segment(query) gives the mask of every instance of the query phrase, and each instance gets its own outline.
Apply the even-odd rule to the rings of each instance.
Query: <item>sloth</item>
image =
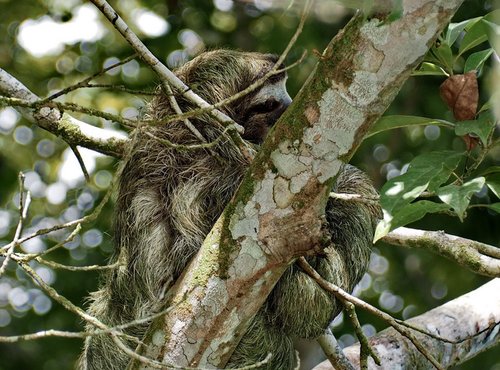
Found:
[[[107,325],[116,326],[149,316],[165,307],[164,297],[198,249],[238,187],[248,165],[239,150],[224,138],[208,149],[203,148],[182,150],[170,147],[158,139],[184,145],[199,144],[200,140],[182,120],[149,126],[144,130],[137,130],[132,135],[133,146],[120,178],[114,221],[115,250],[110,263],[118,263],[118,268],[103,273],[99,290],[91,294],[89,312]],[[262,369],[292,369],[295,365],[295,352],[293,342],[294,338],[314,338],[321,335],[342,308],[333,295],[323,290],[293,263],[282,276],[255,317],[230,358],[227,368],[247,366],[262,360],[271,352],[272,356]],[[331,246],[320,255],[308,257],[308,262],[327,280],[350,292],[364,274],[368,264],[375,225],[380,215],[380,209],[377,205],[329,199],[326,209],[326,219],[331,237]],[[175,71],[176,75],[206,101],[213,104],[236,94],[264,76],[278,62],[275,55],[224,50],[215,50],[201,54]],[[286,72],[270,76],[257,90],[220,109],[244,128],[243,138],[257,148],[273,125],[291,102],[285,86]],[[114,343],[108,334],[88,336],[79,365],[80,369],[105,370],[125,369],[130,359]],[[334,186],[334,191],[372,197],[378,194],[364,173],[353,166],[345,165]],[[205,114],[190,120],[207,142],[211,142],[223,135],[223,129],[209,114]],[[159,93],[149,104],[147,118],[158,121],[174,114],[167,94]],[[148,322],[125,328],[125,333],[141,340],[148,327]],[[175,98],[181,109],[185,111],[196,108],[180,94]],[[125,343],[134,349],[138,343],[127,339]],[[96,330],[88,324],[87,331]]]

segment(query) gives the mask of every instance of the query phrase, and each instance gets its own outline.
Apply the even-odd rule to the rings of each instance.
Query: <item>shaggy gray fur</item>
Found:
[[[115,252],[110,263],[118,261],[121,267],[103,274],[100,289],[92,294],[89,312],[110,327],[148,316],[161,309],[163,296],[179,276],[192,256],[196,253],[213,224],[229,201],[241,180],[247,166],[240,153],[223,140],[210,151],[200,149],[185,151],[174,150],[141,133],[135,133],[135,146],[120,179],[115,218]],[[337,301],[294,265],[286,271],[255,318],[233,354],[227,367],[241,367],[264,359],[270,351],[274,355],[265,369],[292,369],[294,364],[293,336],[313,338],[320,335],[340,310]],[[324,255],[308,258],[310,262],[324,278],[350,292],[365,272],[369,258],[375,224],[380,212],[379,207],[330,199],[327,208],[326,216],[330,226],[334,247],[326,249]],[[221,50],[216,50],[202,54],[176,71],[177,75],[208,102],[214,103],[237,93],[263,75],[277,61],[272,55]],[[256,107],[252,99],[257,96],[258,91],[221,110],[246,127],[244,138],[257,143],[263,140],[268,128],[275,122],[285,107],[260,102]],[[129,360],[115,345],[108,334],[87,338],[79,369],[104,370],[125,369]],[[346,165],[337,182],[335,191],[373,196],[376,192],[365,175],[354,167]],[[200,141],[186,128],[183,122],[173,122],[165,125],[149,127],[155,136],[177,143],[196,144]],[[209,142],[220,136],[221,128],[208,116],[203,116],[191,121]],[[160,120],[173,113],[166,96],[160,94],[151,102],[148,116]],[[149,325],[141,325],[127,329],[126,333],[141,339]],[[176,99],[184,111],[193,107],[180,97]],[[136,345],[130,341],[129,346],[134,349]]]

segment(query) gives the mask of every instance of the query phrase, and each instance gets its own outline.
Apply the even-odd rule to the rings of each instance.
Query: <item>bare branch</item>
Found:
[[[90,81],[96,78],[117,67],[125,64],[136,58],[138,55],[134,54],[118,62],[113,64],[90,76],[84,79],[79,82],[61,90],[42,100],[42,102],[48,102],[77,89],[85,87],[96,87],[90,85]]]
[[[181,95],[201,108],[207,108],[211,105],[195,93],[169,69],[156,58],[129,27],[112,7],[108,3],[106,0],[90,0],[103,14],[120,33],[139,55],[158,75],[162,81],[165,81],[177,90]],[[216,120],[224,126],[231,126],[236,128],[237,132],[231,130],[229,133],[232,140],[239,149],[244,157],[250,162],[254,156],[254,152],[250,146],[241,137],[238,132],[242,133],[244,131],[243,127],[219,110],[211,110],[210,113]]]
[[[300,257],[297,262],[299,266],[321,286],[325,290],[332,293],[341,301],[347,301],[355,305],[364,309],[385,321],[400,333],[411,341],[411,342],[417,349],[437,370],[444,369],[433,356],[420,342],[411,330],[417,329],[414,327],[409,328],[404,324],[405,323],[395,319],[390,315],[380,310],[356,297],[354,297],[337,286],[323,279],[309,264],[303,257]],[[428,335],[434,335],[427,332],[423,329],[418,329],[419,332]]]
[[[26,218],[29,205],[31,200],[30,193],[31,192],[27,192],[25,197],[24,188],[24,184],[25,176],[21,171],[18,176],[19,190],[19,219],[17,227],[14,236],[13,241],[9,245],[4,255],[4,259],[0,268],[0,277],[4,273],[17,245],[24,227],[24,222]]]
[[[76,157],[84,176],[85,180],[88,182],[90,182],[90,177],[82,157],[77,147],[72,145],[70,145],[70,147],[75,156]]]
[[[136,52],[158,75],[162,81],[166,81],[170,84],[186,98],[194,103],[201,108],[210,106],[208,103],[196,94],[169,69],[156,58],[129,27],[107,1],[103,0],[90,0],[102,13],[133,48]],[[220,111],[214,110],[212,114],[216,120],[225,125],[235,124],[239,131],[243,133],[243,128],[235,123],[232,119]]]
[[[126,137],[122,133],[102,129],[88,124],[82,121],[78,120],[55,108],[44,107],[37,111],[32,110],[20,107],[21,113],[28,119],[36,124],[40,127],[65,140],[68,144],[82,146],[99,152],[105,154],[117,157],[121,157],[124,146],[127,141]],[[8,97],[19,99],[28,103],[34,103],[41,100],[25,86],[4,70],[0,68],[0,93]]]
[[[368,204],[373,204],[378,205],[379,203],[379,197],[371,197],[363,196],[359,194],[352,194],[340,193],[330,192],[330,197],[334,199],[340,199],[340,200],[356,202]]]
[[[72,103],[40,100],[31,102],[31,101],[16,98],[4,97],[0,97],[0,103],[14,107],[28,108],[34,112],[36,118],[39,114],[44,119],[50,114],[60,113],[65,111],[78,112],[112,121],[117,122],[126,127],[132,128],[136,127],[137,122],[136,121],[124,118],[115,114],[110,113]],[[58,117],[62,120],[62,115]],[[48,110],[45,112],[42,110]],[[96,128],[98,127],[92,126],[90,126]]]
[[[475,241],[447,234],[441,231],[426,231],[415,229],[400,227],[390,233],[382,239],[386,243],[402,247],[426,249],[443,256],[472,271],[478,274],[493,277],[500,277],[500,248]]]
[[[335,337],[329,328],[325,332],[325,334],[321,335],[317,340],[324,352],[329,361],[333,367],[337,370],[356,370],[352,364],[343,353]]]
[[[443,341],[429,336],[417,334],[418,339],[433,356],[440,359],[441,367],[450,368],[465,362],[482,352],[500,343],[500,279],[495,279],[475,290],[421,315],[406,321],[406,325],[424,327],[428,330],[447,338],[453,338],[453,341]],[[373,361],[369,361],[368,369],[419,368],[427,368],[426,361],[409,343],[407,339],[393,329],[389,328],[370,338],[371,345],[375,347],[381,359],[381,367],[376,366]],[[349,360],[358,366],[359,356],[359,343],[344,349],[344,353]],[[314,370],[334,370],[327,360],[315,367]]]
[[[354,304],[348,301],[342,301],[345,311],[353,326],[357,337],[359,341],[361,346],[360,355],[360,364],[361,370],[367,370],[368,364],[368,358],[372,357],[376,364],[380,366],[380,360],[377,353],[374,350],[362,330],[361,325],[357,316]]]
[[[56,262],[52,261],[45,260],[37,256],[36,261],[54,269],[59,269],[76,272],[87,271],[91,271],[108,270],[117,268],[120,264],[118,262],[108,265],[99,265],[77,266],[73,266],[61,264]]]

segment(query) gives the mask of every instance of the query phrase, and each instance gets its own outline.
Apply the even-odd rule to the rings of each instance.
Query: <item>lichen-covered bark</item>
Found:
[[[62,112],[55,108],[50,108],[49,105],[36,111],[28,108],[18,108],[26,118],[35,123],[42,128],[61,138],[69,144],[75,146],[82,146],[94,150],[98,152],[116,157],[122,157],[127,139],[125,135],[117,132],[99,128],[78,120]],[[0,68],[0,94],[10,97],[21,99],[31,103],[38,102],[39,98],[20,82]]]
[[[455,366],[500,343],[500,279],[495,279],[477,289],[415,318],[409,319],[408,323],[421,328],[433,334],[455,343],[446,342],[431,338],[419,333],[414,333],[427,351],[445,368]],[[368,369],[433,369],[432,365],[423,356],[408,340],[391,328],[385,330],[370,338],[369,342],[381,359],[381,367],[377,366],[370,357],[368,365]],[[344,355],[359,369],[359,345],[357,344],[344,349]],[[314,370],[333,370],[332,365],[326,360],[315,367]]]
[[[459,265],[467,268],[475,273],[491,277],[500,277],[500,248],[499,248],[475,241],[447,234],[442,231],[426,231],[402,227],[394,230],[382,239],[385,242],[394,245],[412,248],[428,249],[434,253],[441,255],[455,262]]]
[[[287,266],[299,255],[311,254],[322,248],[328,236],[323,234],[322,229],[325,206],[331,186],[343,161],[350,158],[370,126],[385,110],[413,69],[418,63],[459,6],[463,0],[405,0],[403,4],[403,16],[392,23],[384,23],[382,19],[355,17],[326,49],[313,74],[279,122],[271,132],[248,172],[241,187],[205,242],[200,251],[172,291],[168,302],[176,306],[163,319],[153,324],[141,353],[147,357],[181,366],[223,367],[253,317]],[[141,367],[138,362],[130,368]]]

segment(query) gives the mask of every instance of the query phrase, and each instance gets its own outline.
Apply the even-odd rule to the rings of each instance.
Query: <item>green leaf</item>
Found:
[[[451,151],[438,151],[424,154],[417,157],[412,160],[406,173],[390,180],[384,185],[381,191],[380,201],[384,212],[384,220],[379,226],[379,235],[386,235],[383,233],[394,228],[402,225],[409,220],[416,220],[412,214],[418,215],[418,208],[410,207],[408,211],[402,211],[424,191],[428,189],[433,192],[448,179],[453,170],[455,170],[464,154]],[[430,202],[432,205],[437,203]]]
[[[495,203],[491,204],[485,206],[493,210],[498,213],[500,213],[500,203]]]
[[[493,52],[493,49],[490,48],[488,49],[471,54],[467,59],[465,63],[464,69],[464,73],[475,70],[479,72],[481,70],[482,66],[490,56]]]
[[[486,111],[490,109],[491,109],[491,98],[490,100],[483,104],[481,108],[479,109],[478,113],[480,113],[484,111]]]
[[[479,21],[470,24],[465,27],[466,33],[460,44],[459,55],[463,54],[465,52],[487,40],[490,33],[491,25],[492,24],[496,26],[495,22],[500,18],[500,9],[491,12],[486,15]]]
[[[495,173],[487,177],[486,182],[487,185],[497,198],[500,198],[500,175],[499,173]]]
[[[423,60],[423,62],[428,62],[432,64],[440,64],[440,62],[434,55],[431,51],[430,49],[425,56]]]
[[[500,166],[492,166],[479,173],[483,176],[486,176],[492,174],[499,173],[500,171]]]
[[[384,211],[384,219],[379,222],[376,229],[374,237],[374,242],[386,235],[391,231],[399,227],[407,225],[420,219],[428,213],[434,213],[444,211],[449,209],[449,205],[423,200],[407,205],[389,217]]]
[[[446,67],[448,71],[452,72],[453,70],[453,54],[451,49],[449,45],[445,43],[441,43],[439,46],[431,48],[434,54],[442,64]]]
[[[488,40],[490,44],[495,50],[496,54],[500,54],[500,26],[486,19],[483,19],[483,22],[486,26],[489,32],[488,33]]]
[[[470,19],[457,23],[451,23],[449,24],[445,35],[445,39],[446,43],[450,46],[454,43],[460,34],[465,28],[466,26],[471,25],[472,25],[482,19],[480,18],[482,17],[478,17]]]
[[[469,134],[474,134],[478,136],[484,146],[488,146],[488,140],[490,136],[495,128],[495,122],[489,111],[488,111],[481,114],[477,120],[463,121],[457,122],[455,128],[455,133],[459,136],[463,136]]]
[[[467,32],[462,41],[460,45],[458,56],[487,40],[488,36],[486,25],[481,20],[473,25]]]
[[[441,67],[433,63],[428,62],[424,62],[421,64],[419,69],[412,72],[412,76],[434,75],[435,76],[448,76],[448,73],[444,71]]]
[[[454,128],[455,125],[453,123],[443,120],[436,119],[424,117],[415,116],[395,115],[390,116],[383,116],[373,125],[369,131],[364,137],[367,138],[376,134],[380,132],[394,129],[416,125],[436,125],[450,128]]]
[[[470,200],[473,194],[481,190],[485,183],[485,177],[479,177],[465,183],[461,185],[457,185],[451,184],[438,189],[437,194],[440,199],[445,203],[451,206],[455,212],[456,212],[462,222],[466,210],[470,202]]]
[[[409,203],[418,197],[421,193],[427,189],[432,192],[435,192],[439,186],[447,180],[458,165],[464,154],[452,151],[436,151],[434,152],[426,153],[416,157],[410,162],[407,172],[388,181],[381,190],[381,201],[384,209],[389,210],[395,209],[401,202],[405,204]]]

